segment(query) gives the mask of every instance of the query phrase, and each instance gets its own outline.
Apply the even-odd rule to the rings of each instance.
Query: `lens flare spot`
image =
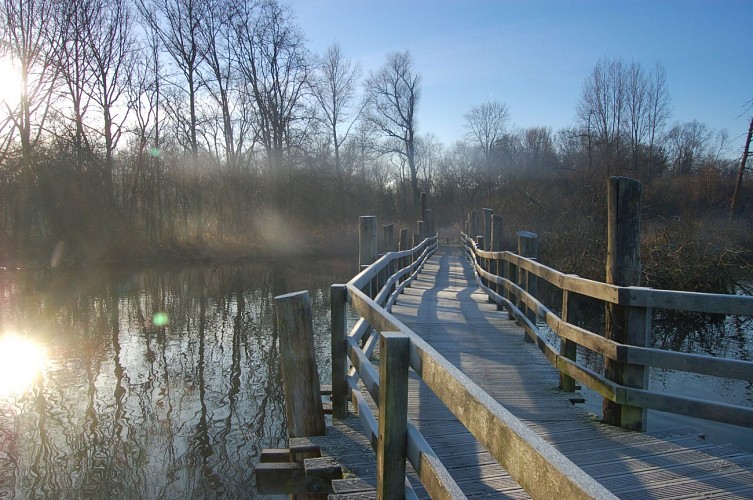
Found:
[[[43,348],[30,339],[14,334],[4,334],[0,340],[0,396],[8,396],[25,392],[42,372],[46,357]]]
[[[161,152],[160,148],[154,147],[155,148],[151,148],[150,152],[151,156],[157,158],[161,156]]]
[[[153,315],[152,323],[157,327],[161,327],[166,326],[169,322],[169,318],[166,312],[158,312]]]

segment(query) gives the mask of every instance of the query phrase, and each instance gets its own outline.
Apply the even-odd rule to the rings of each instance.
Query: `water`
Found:
[[[329,285],[349,278],[356,268],[340,262],[137,270],[95,270],[30,272],[0,271],[0,334],[14,333],[9,344],[1,344],[4,368],[0,372],[0,497],[99,498],[129,498],[250,497],[255,490],[254,467],[263,448],[286,446],[284,408],[280,379],[272,296],[290,291],[310,290],[322,380],[329,380]],[[29,353],[43,352],[37,367]],[[21,374],[25,371],[32,373],[25,383]]]

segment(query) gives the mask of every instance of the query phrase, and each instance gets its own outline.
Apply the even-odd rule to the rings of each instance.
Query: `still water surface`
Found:
[[[340,262],[137,270],[28,271],[0,271],[0,383],[0,498],[128,498],[251,497],[255,491],[254,466],[262,448],[285,446],[284,406],[280,378],[272,296],[290,291],[310,290],[323,380],[329,380],[329,286],[352,277],[356,267]]]
[[[351,262],[190,267],[167,269],[55,271],[0,271],[0,498],[127,498],[252,497],[255,490],[254,464],[263,448],[285,446],[284,406],[280,378],[272,298],[279,293],[308,289],[311,297],[321,380],[329,381],[329,288],[332,283],[347,281],[356,271]],[[654,344],[658,347],[753,360],[753,329],[748,320],[725,318],[715,322],[682,326],[673,318],[655,332]],[[668,371],[651,370],[651,388],[753,405],[753,383],[741,381],[712,381]],[[649,419],[650,430],[691,424],[716,441],[735,442],[753,450],[753,431],[653,412]],[[601,398],[586,391],[587,406],[598,415]]]

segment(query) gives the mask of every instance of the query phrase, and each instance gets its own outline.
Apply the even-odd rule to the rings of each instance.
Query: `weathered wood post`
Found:
[[[469,236],[475,240],[476,236],[478,236],[480,231],[480,217],[477,211],[473,210],[471,214],[471,228]]]
[[[387,224],[383,226],[383,237],[382,241],[383,247],[383,251],[386,253],[395,251],[394,228],[394,224]]]
[[[423,220],[419,220],[417,223],[417,229],[419,237],[419,242],[426,238],[427,234],[427,223]]]
[[[538,254],[537,235],[534,233],[526,231],[518,231],[518,253],[520,256],[535,260]],[[535,296],[537,291],[537,277],[525,270],[519,267],[517,277],[519,286],[529,294]],[[536,314],[526,306],[520,299],[517,306],[525,313],[528,319],[535,323],[536,319]],[[525,332],[524,337],[527,342],[534,342]]]
[[[493,209],[487,208],[482,208],[483,216],[483,233],[485,245],[481,250],[490,250],[492,241],[492,221]]]
[[[496,252],[503,252],[503,225],[502,216],[495,214],[492,215],[491,247],[491,251]],[[503,268],[500,264],[500,259],[493,259],[491,269],[496,276],[503,276]],[[503,295],[504,289],[503,285],[498,285],[494,284],[493,288],[498,295]],[[498,310],[503,307],[498,303],[497,308]]]
[[[408,228],[401,228],[400,232],[399,243],[399,251],[403,251],[409,249],[409,232]],[[400,264],[401,269],[406,267],[409,263],[409,257],[401,257]],[[401,283],[406,280],[406,276],[401,277]]]
[[[426,219],[424,219],[426,226],[427,237],[430,237],[434,235],[434,217],[432,209],[426,209]]]
[[[576,294],[567,290],[562,290],[562,306],[561,319],[565,322],[575,324],[578,314]],[[577,350],[577,344],[574,342],[565,338],[561,338],[560,347],[560,355],[574,361],[576,360]],[[561,372],[560,373],[560,389],[567,392],[574,392],[576,383],[575,379]]]
[[[641,267],[640,244],[640,211],[641,183],[637,180],[621,177],[611,177],[608,181],[608,240],[606,274],[606,282],[618,286],[636,286],[640,285]],[[606,338],[620,343],[645,347],[650,345],[650,329],[651,314],[648,308],[629,307],[606,303]],[[631,430],[645,430],[646,422],[646,410],[642,408],[618,404],[605,398],[603,404],[603,419],[605,423]],[[605,357],[605,377],[619,384],[631,387],[648,388],[648,369],[642,366],[617,362]]]
[[[405,497],[405,479],[407,448],[407,416],[410,339],[407,335],[400,333],[384,332],[380,339],[380,374],[378,440],[377,453],[377,499],[401,499]]]
[[[376,216],[359,216],[359,270],[363,270],[367,266],[373,263],[377,257],[377,220]],[[372,298],[373,298],[376,292],[374,283],[370,283],[370,289],[364,292]]]
[[[332,375],[332,414],[334,418],[345,418],[347,414],[348,393],[347,374],[347,337],[346,314],[346,286],[341,284],[333,284],[331,288],[331,353]]]
[[[285,398],[289,438],[323,435],[325,431],[325,423],[321,398],[321,391],[316,362],[310,299],[307,291],[278,295],[274,299],[277,325],[279,337],[283,387]]]
[[[477,250],[483,250],[485,245],[484,239],[484,235],[479,235],[475,237],[476,241],[476,246]],[[487,270],[485,263],[485,259],[477,255],[476,260],[478,264],[482,269]],[[480,280],[483,285],[488,286],[488,282],[485,278],[481,277]]]

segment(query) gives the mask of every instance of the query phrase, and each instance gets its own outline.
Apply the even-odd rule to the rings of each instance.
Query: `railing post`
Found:
[[[424,221],[428,225],[429,220],[427,214],[427,194],[424,192],[420,192],[420,220]],[[420,236],[421,234],[421,239],[424,239],[426,236],[426,234],[419,231]]]
[[[400,232],[399,245],[399,250],[402,251],[409,249],[409,239],[408,228],[401,228]],[[400,268],[402,269],[408,266],[408,256],[400,258]],[[403,276],[400,281],[401,283],[407,279]]]
[[[471,212],[470,227],[470,231],[468,235],[475,240],[475,239],[479,234],[479,228],[480,224],[479,215],[475,210]]]
[[[536,259],[538,254],[537,235],[534,233],[526,231],[518,231],[518,255],[531,259]],[[525,270],[519,267],[517,277],[519,286],[530,295],[535,296],[537,291],[537,277]],[[524,312],[529,320],[535,323],[536,319],[536,314],[526,306],[524,304],[520,297],[517,306]],[[527,342],[534,342],[527,333],[524,333],[524,337]]]
[[[310,299],[307,291],[278,295],[274,298],[277,328],[279,336],[282,379],[285,399],[289,438],[323,435],[326,431],[321,396],[321,390],[316,362]]]
[[[572,293],[567,290],[562,290],[562,305],[561,320],[567,323],[575,324],[578,313],[577,309],[576,294]],[[577,344],[574,342],[565,338],[561,338],[560,343],[560,355],[574,361],[576,360],[577,352]],[[567,392],[575,392],[575,379],[561,372],[560,371],[560,389]]]
[[[424,220],[426,224],[427,237],[431,237],[435,234],[434,223],[434,215],[432,209],[426,209],[426,217]]]
[[[487,208],[482,208],[483,218],[483,229],[484,245],[482,249],[487,251],[491,249],[492,237],[492,219],[493,209]]]
[[[640,244],[640,207],[641,185],[639,181],[622,177],[611,177],[608,181],[608,247],[606,271],[606,282],[618,286],[638,286],[640,282],[641,267]],[[616,304],[606,303],[606,338],[622,344],[642,346],[650,345],[650,309],[629,307]],[[646,410],[642,408],[619,404],[605,398],[603,404],[603,419],[605,423],[632,430],[646,430]],[[648,369],[642,366],[628,364],[605,358],[605,377],[619,384],[644,389],[648,389]]]
[[[331,286],[331,352],[332,374],[332,414],[334,418],[345,418],[347,414],[348,391],[347,378],[347,338],[346,315],[346,296],[347,290],[345,285],[335,284]]]
[[[501,252],[503,249],[503,226],[502,217],[496,214],[492,214],[491,249],[494,252]],[[496,276],[501,277],[503,272],[503,269],[499,259],[492,259],[492,271]],[[498,295],[503,295],[504,287],[501,285],[494,284],[493,288]],[[496,307],[499,311],[502,307],[499,303]]]
[[[359,216],[359,270],[373,263],[377,257],[377,220],[376,216]],[[373,298],[376,292],[374,291],[375,285],[372,281],[369,289],[366,293],[369,297]]]
[[[377,499],[401,499],[405,497],[405,480],[407,445],[407,415],[410,339],[407,335],[400,333],[384,332],[380,339],[380,370],[378,439],[377,454]]]
[[[476,237],[476,245],[478,250],[483,250],[484,246],[484,238],[481,234]],[[485,260],[481,257],[477,255],[477,261],[479,265],[482,269],[487,270],[487,268],[485,264]],[[481,283],[488,287],[487,280],[481,276]]]
[[[394,230],[394,224],[388,224],[383,226],[383,251],[386,253],[395,251]]]

